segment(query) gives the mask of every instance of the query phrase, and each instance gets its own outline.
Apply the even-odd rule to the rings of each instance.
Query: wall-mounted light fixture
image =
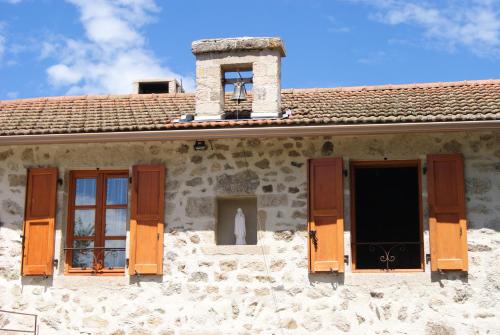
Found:
[[[194,150],[199,151],[203,151],[207,149],[207,145],[206,145],[205,141],[201,140],[196,140],[194,146]]]

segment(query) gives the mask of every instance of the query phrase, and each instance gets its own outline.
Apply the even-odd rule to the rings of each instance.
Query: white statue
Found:
[[[238,208],[235,217],[235,221],[234,234],[236,238],[236,245],[246,245],[246,239],[245,241],[246,233],[245,220],[245,216],[241,208]]]

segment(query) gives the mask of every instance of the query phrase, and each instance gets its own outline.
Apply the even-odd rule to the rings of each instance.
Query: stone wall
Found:
[[[343,333],[366,334],[483,334],[499,332],[500,264],[500,132],[438,134],[225,140],[213,140],[206,151],[195,152],[191,141],[105,144],[52,145],[0,147],[0,309],[38,313],[41,319],[40,334],[322,334]],[[307,220],[307,158],[327,156],[343,156],[347,165],[347,160],[425,159],[426,153],[462,152],[465,156],[466,190],[470,270],[468,275],[456,273],[430,275],[428,263],[424,273],[352,273],[348,265],[344,275],[308,275],[306,226]],[[164,275],[160,277],[102,277],[64,276],[62,245],[65,238],[68,174],[71,169],[127,168],[140,163],[164,163],[167,167],[164,263]],[[58,192],[56,256],[60,264],[54,277],[46,278],[20,278],[21,238],[25,193],[26,167],[39,166],[58,166],[64,181]],[[258,246],[215,246],[216,196],[250,195],[257,196],[258,216]],[[346,254],[350,255],[349,232],[349,181],[345,178]],[[425,222],[424,243],[428,254],[428,226]],[[0,314],[0,328],[10,320]],[[423,177],[423,197],[426,204],[426,183]],[[424,205],[424,223],[428,206]]]

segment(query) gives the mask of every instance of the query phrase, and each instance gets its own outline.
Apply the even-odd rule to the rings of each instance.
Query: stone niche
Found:
[[[247,245],[257,245],[257,200],[255,196],[240,196],[238,197],[219,197],[217,200],[217,213],[216,236],[216,245],[235,245],[234,227],[235,217],[238,208],[242,209],[245,215],[246,237],[246,241]]]

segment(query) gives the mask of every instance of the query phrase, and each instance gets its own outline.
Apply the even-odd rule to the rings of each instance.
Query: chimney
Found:
[[[174,78],[161,78],[157,79],[145,79],[134,82],[134,94],[154,94],[177,93],[181,93],[185,92],[181,84]]]
[[[242,37],[240,38],[214,39],[199,40],[192,43],[192,51],[196,58],[196,111],[195,120],[211,120],[224,118],[224,92],[226,72],[252,71],[252,118],[275,118],[281,116],[280,104],[281,100],[281,58],[285,56],[284,44],[280,38],[270,37]]]

